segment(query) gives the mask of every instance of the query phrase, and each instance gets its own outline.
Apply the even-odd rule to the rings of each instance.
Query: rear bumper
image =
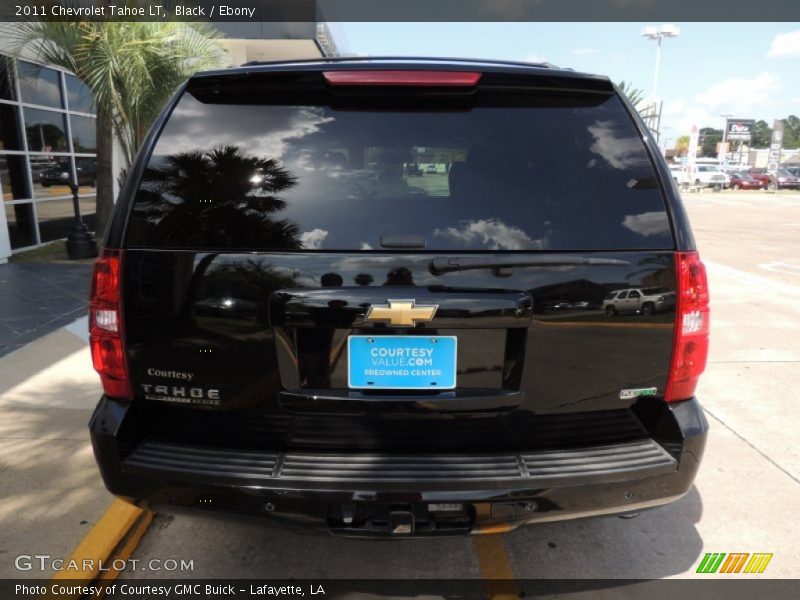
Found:
[[[153,505],[161,511],[182,508],[265,517],[345,535],[416,535],[435,535],[505,531],[521,524],[635,511],[668,503],[684,495],[691,487],[703,453],[708,426],[696,399],[665,407],[656,429],[666,436],[579,448],[489,454],[443,453],[431,454],[298,451],[275,452],[204,447],[147,439],[133,445],[118,439],[129,407],[125,404],[102,398],[90,422],[93,447],[105,484],[111,492],[133,503]]]

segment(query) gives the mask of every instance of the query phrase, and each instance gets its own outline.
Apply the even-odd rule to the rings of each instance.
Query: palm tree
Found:
[[[650,103],[645,101],[644,92],[638,88],[634,88],[632,84],[623,80],[618,83],[617,85],[621,92],[626,96],[637,111],[648,127],[653,135],[658,139],[660,134],[658,128],[660,121],[660,107],[654,102]]]
[[[150,126],[178,85],[198,70],[220,66],[223,62],[224,52],[217,40],[218,34],[206,24],[193,22],[113,22],[30,21],[15,24],[11,32],[15,53],[25,52],[34,56],[38,62],[69,70],[90,89],[95,99],[97,115],[97,194],[96,229],[103,232],[113,206],[113,174],[111,161],[114,133],[122,149],[123,171],[131,164]]]
[[[638,88],[634,88],[632,84],[623,80],[618,83],[619,89],[626,95],[633,106],[638,110],[643,102],[644,100],[644,92]]]

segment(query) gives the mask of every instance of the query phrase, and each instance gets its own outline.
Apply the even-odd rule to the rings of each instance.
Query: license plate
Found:
[[[348,336],[348,387],[358,389],[451,389],[456,387],[456,368],[457,338],[453,336],[401,336]]]

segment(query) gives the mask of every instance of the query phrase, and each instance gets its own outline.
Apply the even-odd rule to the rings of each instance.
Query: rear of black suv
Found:
[[[693,394],[708,351],[708,295],[705,273],[669,172],[632,107],[607,79],[544,67],[467,61],[344,60],[260,65],[198,75],[187,82],[156,124],[123,188],[94,277],[90,319],[92,356],[105,390],[90,425],[96,458],[109,491],[136,503],[265,516],[346,535],[432,535],[504,531],[520,524],[639,510],[676,500],[691,488],[705,445],[707,423]],[[674,308],[650,314],[607,315],[601,306],[609,291],[655,287],[675,293]]]

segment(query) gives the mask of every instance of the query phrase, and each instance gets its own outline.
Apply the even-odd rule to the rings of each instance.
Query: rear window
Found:
[[[674,246],[664,200],[642,140],[616,96],[537,92],[511,97],[479,92],[469,108],[425,110],[414,104],[372,110],[358,106],[253,104],[253,97],[239,103],[227,96],[224,103],[203,103],[187,91],[175,108],[156,145],[139,186],[127,233],[127,246],[214,249],[379,251],[382,236],[412,236],[425,242],[419,250],[485,251],[662,249]]]

